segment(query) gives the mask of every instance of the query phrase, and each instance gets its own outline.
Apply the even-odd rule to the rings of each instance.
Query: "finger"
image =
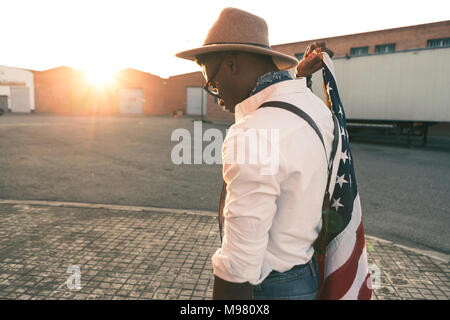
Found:
[[[316,46],[320,47],[321,51],[326,52],[329,54],[330,58],[334,56],[334,52],[331,49],[327,48],[325,42],[320,42],[316,44],[318,45]]]
[[[309,59],[309,63],[314,64],[321,61],[322,60],[321,53],[315,53],[311,55]]]
[[[304,58],[308,57],[313,51],[311,43],[306,49],[304,56]]]
[[[308,46],[308,51],[307,49],[308,55],[310,54],[319,47],[321,47],[315,42],[314,42]]]

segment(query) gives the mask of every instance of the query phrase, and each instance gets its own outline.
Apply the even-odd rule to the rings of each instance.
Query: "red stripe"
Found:
[[[341,267],[328,276],[325,280],[325,282],[320,294],[319,299],[324,300],[337,300],[343,297],[350,288],[353,283],[356,276],[360,258],[365,245],[364,233],[362,220],[356,232],[356,239],[354,248],[350,257]]]
[[[370,273],[368,273],[362,286],[359,292],[357,300],[370,300],[372,295],[372,290],[370,289],[369,288],[367,284],[370,279]]]

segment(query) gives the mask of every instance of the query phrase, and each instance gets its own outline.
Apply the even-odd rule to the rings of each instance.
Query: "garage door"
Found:
[[[3,110],[3,113],[6,113],[8,110],[8,96],[4,95],[0,95],[0,114],[1,114]]]
[[[11,100],[11,111],[14,112],[29,112],[31,111],[30,106],[30,101],[29,88],[27,87],[15,87],[11,86],[10,88]]]
[[[205,115],[206,113],[206,93],[203,89],[202,87],[188,87],[187,90],[187,102],[186,113],[189,115]]]
[[[124,114],[142,114],[142,110],[143,110],[142,106],[143,96],[142,89],[121,89],[119,92],[119,113]]]

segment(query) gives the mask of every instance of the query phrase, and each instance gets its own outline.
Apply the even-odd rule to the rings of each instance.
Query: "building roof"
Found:
[[[450,20],[446,20],[442,21],[436,22],[414,25],[392,28],[370,31],[358,33],[342,35],[326,37],[325,38],[309,39],[298,41],[273,45],[271,47],[275,47],[286,46],[306,42],[312,42],[320,40],[335,39],[339,38],[352,37],[357,36],[370,35],[383,32],[394,32],[409,29],[424,28],[437,26],[442,25],[446,25],[450,26]]]

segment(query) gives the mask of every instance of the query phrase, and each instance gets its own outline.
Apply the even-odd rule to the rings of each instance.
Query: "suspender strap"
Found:
[[[274,107],[284,109],[294,113],[306,121],[315,131],[318,135],[323,145],[328,165],[328,179],[326,188],[325,193],[329,201],[329,189],[334,158],[337,152],[338,138],[339,131],[338,130],[338,122],[333,112],[332,111],[332,116],[334,124],[334,137],[332,146],[332,150],[330,155],[330,159],[328,160],[325,146],[324,142],[323,137],[317,125],[311,117],[298,107],[289,103],[281,101],[269,101],[264,103],[258,108],[269,107]]]
[[[331,155],[329,161],[328,159],[324,142],[323,137],[317,125],[311,117],[303,111],[297,107],[291,104],[281,101],[270,101],[264,103],[257,108],[270,107],[274,107],[283,109],[287,110],[296,114],[307,122],[315,131],[318,135],[321,141],[325,151],[325,156],[327,161],[328,167],[328,179],[326,188],[325,192],[323,205],[324,207],[329,205],[330,196],[329,193],[329,187],[332,173],[333,161],[337,151],[338,140],[339,134],[338,127],[338,123],[336,118],[334,114],[332,113],[334,124],[334,136]],[[224,181],[222,189],[219,206],[219,212],[218,216],[220,237],[222,243],[223,216],[223,212],[225,201],[227,184]]]
[[[222,233],[223,227],[223,211],[225,202],[226,194],[227,194],[226,189],[227,185],[225,181],[224,180],[221,193],[219,207],[218,219],[219,227],[219,232],[221,243],[223,242],[223,237]]]
[[[318,135],[321,141],[323,146],[324,146],[325,154],[327,156],[324,142],[323,137],[319,129],[316,124],[309,115],[297,107],[289,103],[284,102],[280,101],[270,101],[263,103],[260,107],[259,105],[258,109],[266,107],[274,107],[284,109],[296,114],[303,119],[308,122]]]

